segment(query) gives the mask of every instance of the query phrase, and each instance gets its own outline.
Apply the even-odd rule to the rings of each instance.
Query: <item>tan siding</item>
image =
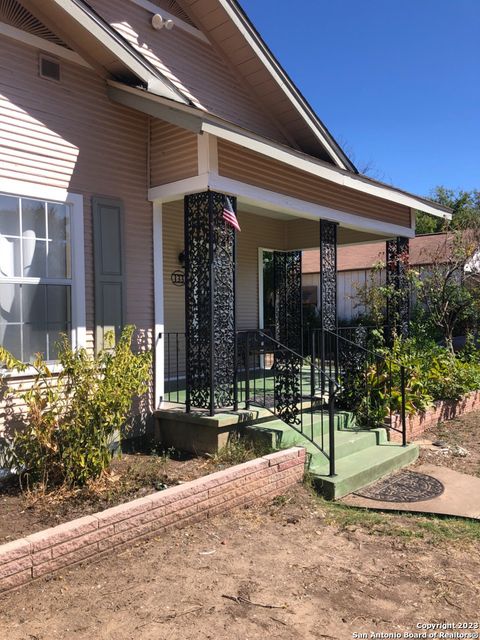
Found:
[[[163,205],[163,258],[164,280],[164,320],[166,332],[184,332],[185,328],[184,321],[184,300],[185,292],[184,288],[173,285],[171,279],[172,272],[182,268],[177,258],[184,249],[184,235],[183,202],[179,201]]]
[[[338,209],[347,212],[408,227],[410,226],[410,211],[408,207],[337,185],[323,179],[290,167],[283,163],[225,141],[218,139],[219,174],[245,182],[249,184],[318,204]]]
[[[216,48],[179,28],[175,28],[171,31],[164,30],[156,31],[151,28],[151,13],[127,0],[91,0],[90,4],[125,38],[139,51],[197,106],[225,119],[266,136],[285,142],[285,138],[266,111],[259,107],[255,99],[239,75],[235,73]]]
[[[293,145],[307,153],[332,163],[332,159],[326,150],[291,99],[286,95],[283,82],[279,83],[272,75],[258,55],[253,50],[240,30],[234,27],[225,9],[219,7],[219,2],[214,3],[214,9],[210,0],[183,0],[182,4],[195,22],[203,29],[205,33],[220,49],[224,58],[230,60],[256,100],[277,124],[289,139],[293,140]],[[219,26],[222,21],[227,22]]]
[[[197,134],[159,120],[152,120],[151,125],[150,175],[150,185],[155,186],[195,176],[198,172]]]
[[[258,216],[239,210],[238,217],[242,230],[237,236],[237,324],[239,329],[254,328],[258,326],[258,248],[285,249],[285,221]],[[165,332],[184,332],[184,288],[173,285],[171,281],[171,273],[179,268],[178,255],[184,248],[183,202],[176,202],[163,205],[164,290],[165,314]]]
[[[284,250],[286,238],[285,229],[285,222],[281,220],[259,216],[249,213],[242,212],[240,207],[238,218],[242,231],[237,236],[237,323],[239,329],[253,329],[258,327],[258,248]]]
[[[148,117],[112,103],[108,100],[104,81],[87,69],[62,61],[62,83],[55,83],[39,78],[37,72],[37,51],[3,37],[0,41],[0,118],[0,177],[64,188],[84,196],[87,329],[89,344],[92,344],[94,318],[91,201],[92,195],[104,195],[122,199],[125,207],[127,322],[135,324],[145,337],[146,343],[151,343],[153,322],[153,277],[152,206],[147,200],[147,161]]]

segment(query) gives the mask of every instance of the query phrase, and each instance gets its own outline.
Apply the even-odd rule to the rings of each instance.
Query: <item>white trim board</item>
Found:
[[[0,21],[0,35],[10,38],[32,47],[49,53],[57,57],[81,66],[92,69],[91,65],[86,61],[76,52],[57,44],[53,43],[33,34],[29,33]]]
[[[0,192],[10,193],[16,195],[47,200],[51,200],[61,202],[65,202],[69,194],[66,189],[48,186],[44,186],[40,184],[21,181],[20,180],[0,178]]]
[[[164,329],[164,295],[163,272],[163,221],[162,204],[156,201],[153,205],[153,229],[154,285],[154,329],[155,333],[154,338],[154,405],[155,409],[159,408],[164,396],[165,373],[164,370],[164,350],[165,346]]]
[[[0,179],[0,192],[14,196],[31,198],[31,197],[43,200],[64,203],[71,205],[71,232],[72,242],[71,246],[72,254],[72,262],[71,266],[72,272],[71,284],[72,288],[72,348],[86,347],[86,312],[85,289],[85,255],[84,232],[84,216],[83,195],[68,192],[64,190],[21,181]],[[28,371],[18,374],[22,376],[28,375]]]
[[[391,237],[401,236],[414,237],[414,229],[338,210],[284,195],[211,173],[205,173],[201,175],[148,189],[148,198],[153,201],[169,202],[177,200],[189,193],[211,189],[237,196],[240,202],[288,214],[294,217],[317,220],[324,219],[337,222],[344,227]]]

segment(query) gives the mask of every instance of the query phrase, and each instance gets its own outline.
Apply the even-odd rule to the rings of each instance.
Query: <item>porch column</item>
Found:
[[[330,221],[320,220],[320,264],[319,268],[320,276],[320,324],[321,328],[320,356],[321,371],[326,372],[326,362],[333,363],[334,372],[329,364],[329,374],[333,374],[337,380],[339,363],[337,331],[337,231],[338,224]],[[323,394],[326,390],[326,386],[323,373],[321,373],[321,388]]]
[[[321,328],[333,332],[337,332],[337,231],[338,223],[322,220],[320,222],[320,300]]]
[[[191,407],[208,409],[213,416],[217,408],[235,406],[236,338],[235,307],[235,229],[224,221],[223,215],[226,199],[224,194],[207,191],[186,196],[184,200],[185,230],[185,319],[186,341],[186,408],[189,412]],[[236,212],[236,198],[229,197],[232,207]]]
[[[386,279],[387,287],[392,290],[391,294],[387,301],[387,327],[388,339],[391,340],[394,331],[404,337],[408,336],[410,315],[410,291],[407,273],[409,258],[409,239],[404,237],[397,237],[397,238],[386,241]]]

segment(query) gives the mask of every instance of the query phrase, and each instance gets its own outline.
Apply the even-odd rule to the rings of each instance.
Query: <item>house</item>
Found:
[[[448,208],[360,174],[280,65],[235,0],[1,0],[0,5],[0,243],[0,342],[27,363],[39,351],[54,363],[56,337],[67,330],[74,346],[101,349],[105,331],[129,323],[136,325],[141,346],[153,349],[155,361],[150,410],[159,409],[175,390],[184,415],[192,416],[192,409],[206,410],[212,419],[219,409],[260,402],[257,393],[250,397],[248,380],[239,391],[238,352],[246,349],[237,332],[257,331],[249,345],[258,347],[258,331],[263,325],[263,254],[270,253],[275,261],[275,344],[283,345],[274,362],[284,362],[295,396],[273,393],[276,412],[298,431],[301,367],[293,355],[301,332],[301,250],[321,247],[323,300],[322,312],[326,328],[336,326],[336,247],[390,239],[392,248],[405,245],[415,232],[415,209],[448,218]],[[224,221],[224,208],[235,209],[241,233]],[[317,449],[331,455],[310,437]]]
[[[386,278],[385,259],[385,242],[377,241],[356,246],[354,252],[350,246],[339,246],[337,256],[337,309],[339,322],[344,324],[354,321],[365,313],[365,309],[359,298],[359,290],[376,282],[384,285]],[[428,268],[432,263],[443,259],[448,260],[450,239],[446,233],[420,234],[409,241],[409,265],[420,272]],[[319,310],[320,262],[318,250],[309,250],[302,253],[302,283],[304,304],[316,306]],[[412,303],[415,292],[411,292]]]

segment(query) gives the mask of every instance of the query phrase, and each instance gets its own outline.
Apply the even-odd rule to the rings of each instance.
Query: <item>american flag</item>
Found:
[[[241,231],[238,221],[229,198],[225,196],[225,200],[223,210],[223,217],[226,223],[234,227],[236,230]]]

